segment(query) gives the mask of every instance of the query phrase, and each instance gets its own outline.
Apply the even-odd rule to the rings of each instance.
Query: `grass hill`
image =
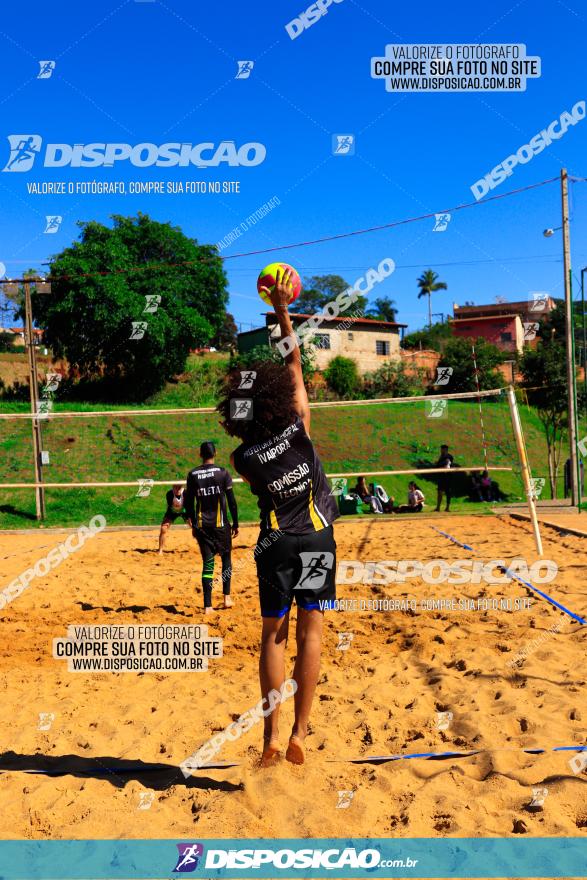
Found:
[[[120,416],[121,407],[83,406],[76,404],[55,404],[56,412],[107,410],[109,414],[90,418],[64,418],[42,422],[43,447],[49,451],[51,463],[43,472],[47,482],[158,480],[181,480],[198,461],[197,450],[202,439],[213,439],[217,445],[219,462],[226,463],[235,444],[220,427],[217,414],[146,415]],[[477,401],[449,401],[448,419],[427,419],[423,402],[356,405],[312,409],[312,434],[327,473],[407,469],[433,466],[441,443],[448,443],[459,465],[484,465],[481,428]],[[109,525],[157,523],[164,510],[164,487],[154,487],[147,498],[136,497],[137,487],[111,487],[104,489],[46,489],[47,526],[77,525],[97,514],[105,515]],[[507,403],[502,399],[483,402],[483,409],[489,466],[513,466],[515,472],[494,474],[503,499],[524,500]],[[32,480],[31,425],[24,420],[0,420],[0,483]],[[208,377],[205,382],[199,370],[159,394],[142,409],[185,406],[213,404],[209,378],[215,381],[224,369],[221,359],[207,362]],[[0,528],[19,528],[34,524],[34,493],[28,489],[0,490]],[[530,407],[520,408],[533,475],[547,477],[545,437],[540,421]],[[468,501],[470,479],[459,473],[453,509],[482,511],[490,506]],[[256,501],[242,484],[236,485],[241,520],[256,520]],[[409,475],[378,478],[389,494],[404,504]],[[429,507],[435,506],[435,478],[417,477]],[[26,403],[4,403],[1,411],[27,412]]]

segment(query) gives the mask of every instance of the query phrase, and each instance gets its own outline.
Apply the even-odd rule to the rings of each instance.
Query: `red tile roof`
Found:
[[[321,315],[321,313],[317,313],[323,321],[346,322],[362,323],[371,324],[388,327],[406,327],[409,325],[403,323],[382,321],[380,320],[350,316],[346,317],[342,314],[335,317],[329,317]],[[290,318],[298,318],[306,320],[317,316],[301,313],[290,312]],[[266,316],[271,317],[276,319],[276,313],[267,311]]]

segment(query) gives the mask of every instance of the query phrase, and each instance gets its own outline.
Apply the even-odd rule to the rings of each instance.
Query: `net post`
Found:
[[[532,489],[530,466],[528,461],[518,409],[513,385],[507,386],[507,394],[513,430],[516,442],[524,487],[527,499],[530,517],[532,525],[537,552],[539,556],[543,555],[542,541],[537,517],[534,493]]]
[[[45,519],[45,497],[42,485],[42,475],[41,452],[42,448],[41,427],[38,415],[39,399],[35,343],[33,325],[30,285],[31,281],[28,277],[23,280],[25,313],[25,336],[29,365],[29,378],[31,409],[33,414],[32,427],[35,484],[36,518],[41,521]]]

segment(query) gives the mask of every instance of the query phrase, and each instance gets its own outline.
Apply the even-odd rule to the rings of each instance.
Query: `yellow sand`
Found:
[[[157,530],[104,532],[0,611],[2,619],[2,739],[17,755],[79,756],[90,773],[119,759],[145,763],[144,772],[104,779],[8,773],[0,775],[2,805],[12,818],[0,830],[3,838],[157,838],[353,836],[510,836],[518,819],[532,836],[587,834],[586,773],[573,774],[566,753],[526,754],[520,749],[585,743],[587,715],[585,657],[587,630],[539,599],[526,611],[457,612],[337,612],[327,613],[322,668],[307,743],[307,764],[298,768],[283,761],[269,770],[257,769],[261,732],[258,726],[224,747],[218,759],[241,762],[233,769],[201,772],[186,782],[176,766],[212,735],[256,703],[259,621],[252,549],[257,529],[244,527],[235,542],[234,607],[208,618],[211,633],[224,639],[224,657],[211,663],[208,673],[74,674],[51,656],[52,638],[64,636],[67,624],[202,623],[198,550],[186,528],[173,528],[163,560],[154,553]],[[431,529],[431,519],[365,519],[336,525],[339,560],[462,559],[471,556]],[[535,557],[529,526],[506,518],[448,517],[433,520],[434,525],[473,545],[480,558]],[[585,541],[544,530],[545,555],[561,567],[555,582],[544,588],[576,612],[587,614]],[[430,586],[417,579],[403,586],[340,585],[339,596],[352,598],[480,596],[523,597],[529,594],[519,583],[502,586]],[[64,535],[44,533],[0,537],[3,586],[48,552]],[[411,760],[376,766],[345,763],[349,757],[487,748],[475,757],[441,761]],[[527,812],[533,786],[548,789],[543,812]],[[507,661],[522,648],[531,652],[514,678]],[[292,701],[284,705],[281,728],[284,747],[292,716]],[[354,633],[349,651],[337,650],[339,632]],[[50,730],[39,731],[39,712],[56,714]],[[355,792],[348,809],[337,808],[339,790]],[[438,712],[453,712],[453,721],[445,731],[438,728]],[[139,792],[154,791],[151,808],[139,809]],[[288,650],[291,669],[296,643],[292,638]],[[160,773],[148,772],[151,764],[166,765]]]

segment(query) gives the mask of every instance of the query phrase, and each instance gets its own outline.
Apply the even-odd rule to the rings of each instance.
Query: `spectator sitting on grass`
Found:
[[[371,493],[364,476],[358,476],[357,483],[351,493],[357,495],[363,503],[369,504],[373,513],[383,513],[381,503],[375,495]]]
[[[471,493],[473,500],[481,502],[483,501],[482,486],[482,476],[477,472],[473,472],[471,479]]]
[[[394,512],[399,513],[414,513],[421,512],[424,506],[425,496],[416,483],[412,481],[409,483],[408,490],[408,501],[407,505],[402,505],[396,508]]]
[[[481,477],[481,487],[482,497],[484,501],[490,502],[494,500],[493,493],[493,484],[487,470],[484,470]]]

